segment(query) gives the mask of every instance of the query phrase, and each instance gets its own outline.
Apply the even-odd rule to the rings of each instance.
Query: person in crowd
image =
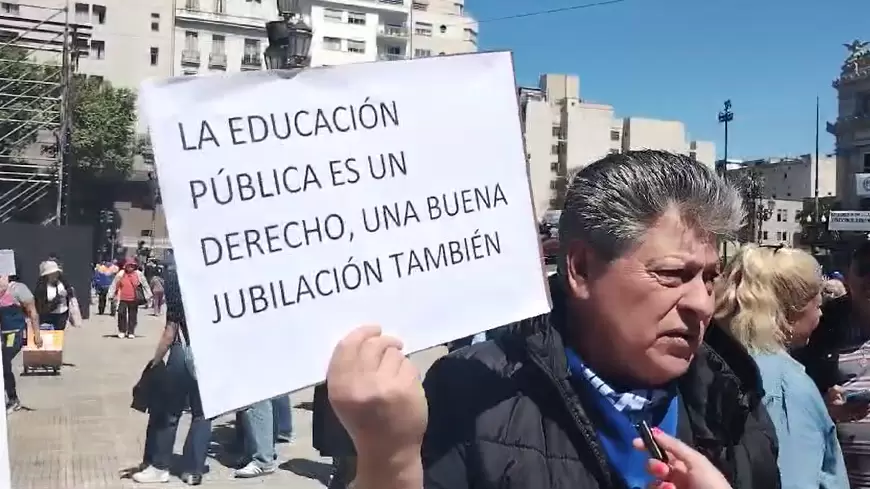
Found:
[[[293,430],[293,415],[291,401],[288,395],[279,396],[271,400],[273,415],[273,430],[275,437],[275,441],[279,443],[294,443],[295,437]]]
[[[356,465],[356,454],[353,443],[346,430],[338,419],[332,406],[329,401],[328,387],[326,383],[322,383],[315,386],[313,394],[312,440],[313,446],[319,453],[321,457],[328,457],[332,459],[332,469],[327,486],[328,489],[347,489],[355,477]]]
[[[162,313],[165,295],[164,292],[164,280],[161,275],[155,274],[150,280],[149,285],[152,293],[153,315],[158,316]]]
[[[157,408],[152,408],[148,420],[143,460],[140,470],[132,475],[133,480],[140,483],[164,483],[170,480],[170,464],[173,454],[173,448],[180,418],[187,404],[189,404],[192,419],[183,450],[182,458],[181,479],[189,485],[200,485],[206,468],[206,459],[211,436],[211,421],[204,416],[190,348],[190,340],[175,269],[171,265],[166,272],[166,296],[167,302],[166,325],[151,360],[152,364],[162,363],[167,354],[166,369],[170,384],[169,397]]]
[[[22,409],[16,386],[16,380],[12,364],[13,360],[22,347],[24,333],[29,328],[35,344],[38,348],[42,348],[42,340],[39,330],[39,318],[34,300],[34,296],[26,285],[16,280],[15,276],[0,275],[0,332],[2,360],[3,377],[7,414]]]
[[[74,295],[74,290],[64,276],[58,263],[50,260],[42,262],[39,266],[39,276],[34,291],[35,302],[39,316],[40,324],[51,325],[54,330],[65,330],[66,326],[69,321],[69,304]]]
[[[832,279],[825,280],[822,292],[823,301],[825,302],[845,296],[847,292],[844,282],[840,280],[831,278]]]
[[[138,268],[136,261],[128,258],[123,264],[123,268],[116,276],[110,287],[108,295],[112,301],[117,302],[117,316],[118,338],[135,338],[135,331],[138,321],[138,315],[139,307],[146,304],[151,299],[152,293],[149,285],[143,273]]]
[[[278,466],[277,459],[275,425],[272,400],[267,399],[251,405],[237,413],[238,427],[240,425],[245,458],[242,467],[234,471],[233,475],[237,478],[254,478],[274,473]]]
[[[714,311],[713,285],[718,273],[717,236],[736,234],[745,216],[739,192],[703,164],[685,156],[646,150],[611,155],[580,170],[571,180],[559,225],[560,253],[557,273],[549,278],[552,312],[519,322],[496,340],[467,347],[438,360],[429,370],[421,391],[417,372],[401,351],[401,341],[381,335],[378,327],[364,327],[348,335],[335,350],[327,376],[330,401],[354,443],[357,455],[356,489],[481,488],[635,488],[666,480],[674,487],[772,489],[780,487],[775,428],[762,402],[763,391],[758,369],[747,351],[721,328],[707,328]],[[678,450],[664,473],[649,474],[649,454],[634,449],[638,421],[644,421],[661,433],[683,441],[688,447]]]
[[[870,400],[866,397],[859,397],[849,401],[846,396],[851,392],[859,393],[870,390],[870,371],[867,366],[870,355],[870,241],[864,241],[854,249],[845,278],[848,294],[825,304],[819,327],[813,334],[807,347],[798,352],[798,357],[825,397],[829,412],[837,425],[840,443],[845,460],[850,484],[853,489],[870,489],[870,455],[865,448],[870,442]]]
[[[715,323],[726,329],[752,353],[760,370],[765,394],[764,403],[774,422],[780,444],[779,463],[782,485],[787,488],[828,489],[848,487],[846,471],[835,427],[821,395],[801,364],[791,357],[789,351],[805,346],[818,324],[821,313],[823,281],[819,264],[812,255],[799,249],[746,246],[732,259],[715,288],[716,306]]]
[[[104,261],[96,265],[92,282],[95,291],[98,297],[98,314],[101,315],[105,314],[107,303],[108,292],[114,279],[114,276],[117,272],[117,268],[110,261]],[[115,308],[114,301],[110,307],[110,313],[114,316]]]

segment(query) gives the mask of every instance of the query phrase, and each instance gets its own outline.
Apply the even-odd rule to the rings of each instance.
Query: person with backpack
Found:
[[[0,337],[2,337],[2,365],[6,402],[7,413],[20,410],[21,406],[16,387],[16,381],[12,365],[12,361],[22,348],[24,331],[29,327],[37,347],[42,348],[42,340],[39,330],[39,318],[37,313],[33,294],[26,285],[7,275],[0,275]]]

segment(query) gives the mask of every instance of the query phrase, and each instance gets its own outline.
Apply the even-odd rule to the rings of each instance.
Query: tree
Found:
[[[15,46],[6,45],[0,48],[0,163],[14,163],[23,152],[35,142],[41,129],[56,129],[60,121],[60,116],[61,66],[35,63],[29,56],[29,51]]]
[[[112,87],[109,83],[96,78],[75,77],[73,85],[72,106],[72,135],[69,148],[73,164],[79,176],[89,176],[97,179],[115,181],[125,179],[132,168],[134,155],[138,147],[138,139],[136,135],[136,95],[132,90]]]
[[[738,241],[742,243],[759,242],[761,238],[762,226],[771,216],[772,210],[762,202],[764,193],[765,181],[764,176],[754,169],[744,169],[733,173],[729,177],[734,185],[740,192],[744,202],[744,206],[747,218],[745,224],[738,234]]]

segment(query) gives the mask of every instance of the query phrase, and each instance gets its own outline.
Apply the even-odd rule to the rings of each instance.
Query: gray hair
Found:
[[[676,208],[685,219],[702,231],[717,236],[734,236],[742,225],[745,213],[740,192],[708,167],[687,156],[662,151],[642,150],[610,155],[585,167],[571,177],[559,226],[559,236],[561,247],[560,271],[564,273],[564,256],[572,242],[579,240],[584,242],[603,258],[609,260],[617,258],[641,240],[650,226],[670,208]]]

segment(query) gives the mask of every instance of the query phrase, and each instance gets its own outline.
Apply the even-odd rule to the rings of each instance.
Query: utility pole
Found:
[[[728,149],[729,139],[729,123],[733,121],[734,115],[732,109],[732,104],[730,99],[725,100],[723,110],[718,113],[718,122],[724,124],[724,158],[721,170],[721,174],[722,178],[727,180]],[[727,242],[723,239],[722,246],[722,257],[723,265],[727,258]]]
[[[816,97],[815,128],[815,157],[814,180],[814,220],[816,223],[820,222],[819,182],[819,176],[820,172],[819,167],[819,160],[820,156],[819,141],[820,137],[819,130],[820,120],[819,97]]]

